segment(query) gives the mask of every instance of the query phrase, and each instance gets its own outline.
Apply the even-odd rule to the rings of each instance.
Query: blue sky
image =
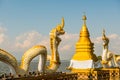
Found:
[[[107,35],[111,36],[113,34],[119,36],[120,34],[120,26],[119,28],[120,22],[120,1],[118,0],[0,0],[0,27],[1,40],[0,47],[6,50],[7,50],[17,57],[17,59],[20,59],[21,53],[22,53],[30,47],[39,43],[42,43],[44,42],[43,38],[47,39],[48,43],[43,43],[45,44],[47,45],[49,42],[49,34],[50,30],[56,26],[57,24],[61,23],[61,18],[64,17],[65,21],[65,31],[67,32],[66,36],[74,35],[72,37],[76,37],[75,40],[70,40],[74,38],[69,38],[68,41],[66,40],[68,43],[68,44],[65,44],[64,39],[62,45],[65,46],[69,47],[68,45],[69,43],[69,46],[72,41],[72,47],[63,52],[64,53],[67,55],[68,52],[70,55],[71,56],[67,59],[70,59],[74,52],[74,46],[77,40],[79,36],[77,37],[76,35],[80,33],[79,32],[81,28],[82,24],[82,20],[81,19],[84,11],[87,17],[87,26],[90,32],[90,35],[93,40],[93,41],[97,39],[101,36],[102,30],[103,28],[106,29]],[[34,44],[30,44],[32,41],[31,41],[27,47],[23,46],[25,47],[21,46],[30,39],[24,38],[27,36],[32,34],[29,33],[33,33],[34,37],[31,37],[38,39],[38,40],[33,40],[33,41]],[[100,52],[98,52],[100,46],[102,46],[102,44],[97,45],[97,42],[95,45],[99,48],[96,50],[96,54],[99,53],[100,56]],[[115,48],[110,48],[113,50],[118,50]],[[18,45],[19,42],[19,46],[20,47],[16,46],[16,44]],[[7,46],[11,46],[11,44],[13,48]],[[20,48],[18,49],[14,48],[16,47]],[[69,49],[72,49],[71,52]],[[41,38],[37,38],[37,36]],[[116,41],[118,39],[117,37]],[[61,55],[64,56],[64,54]],[[62,58],[65,59],[67,58]],[[18,55],[19,53],[19,57]]]

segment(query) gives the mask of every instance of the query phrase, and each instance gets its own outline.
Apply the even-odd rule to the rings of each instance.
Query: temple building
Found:
[[[76,44],[76,50],[70,62],[70,66],[67,68],[69,69],[73,72],[79,72],[80,69],[86,69],[95,68],[99,68],[100,66],[100,60],[99,62],[96,56],[93,52],[94,52],[93,48],[94,44],[91,42],[89,33],[86,23],[87,17],[84,15],[82,18],[83,22],[82,29],[81,27],[79,39],[77,43]]]

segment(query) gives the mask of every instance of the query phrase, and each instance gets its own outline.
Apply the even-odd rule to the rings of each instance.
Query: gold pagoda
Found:
[[[94,52],[93,47],[94,49],[93,45],[95,45],[91,42],[89,33],[86,23],[87,18],[84,14],[82,18],[83,22],[83,25],[80,31],[80,37],[77,43],[76,44],[76,51],[73,56],[71,60],[70,65],[68,68],[69,69],[73,72],[79,72],[80,69],[87,69],[96,68],[100,67],[98,60],[96,56],[93,52]]]

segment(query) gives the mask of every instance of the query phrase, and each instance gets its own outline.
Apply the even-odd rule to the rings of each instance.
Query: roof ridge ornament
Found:
[[[84,14],[82,18],[82,19],[84,22],[83,26],[84,25],[86,25],[86,22],[87,18],[85,14],[85,11]]]

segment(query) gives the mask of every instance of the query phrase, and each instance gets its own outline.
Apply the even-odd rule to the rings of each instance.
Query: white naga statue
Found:
[[[102,38],[103,42],[103,47],[102,60],[102,64],[104,68],[116,67],[120,67],[120,63],[119,65],[120,60],[120,56],[119,55],[115,55],[115,54],[108,50],[109,39],[107,38],[105,34],[105,30],[103,30]]]
[[[19,75],[21,75],[28,74],[30,63],[34,57],[35,58],[36,56],[40,56],[39,58],[38,71],[43,72],[54,72],[59,68],[60,64],[60,60],[58,51],[58,47],[61,40],[59,37],[59,36],[64,34],[66,32],[63,30],[64,26],[64,18],[62,18],[62,23],[58,25],[53,29],[52,30],[50,33],[50,38],[51,54],[50,63],[47,67],[46,65],[47,57],[47,51],[45,46],[39,45],[34,46],[25,52],[22,57],[20,66],[19,66],[17,61],[15,57],[9,53],[4,50],[0,49],[0,61],[1,61],[9,65],[12,71],[12,74]]]

